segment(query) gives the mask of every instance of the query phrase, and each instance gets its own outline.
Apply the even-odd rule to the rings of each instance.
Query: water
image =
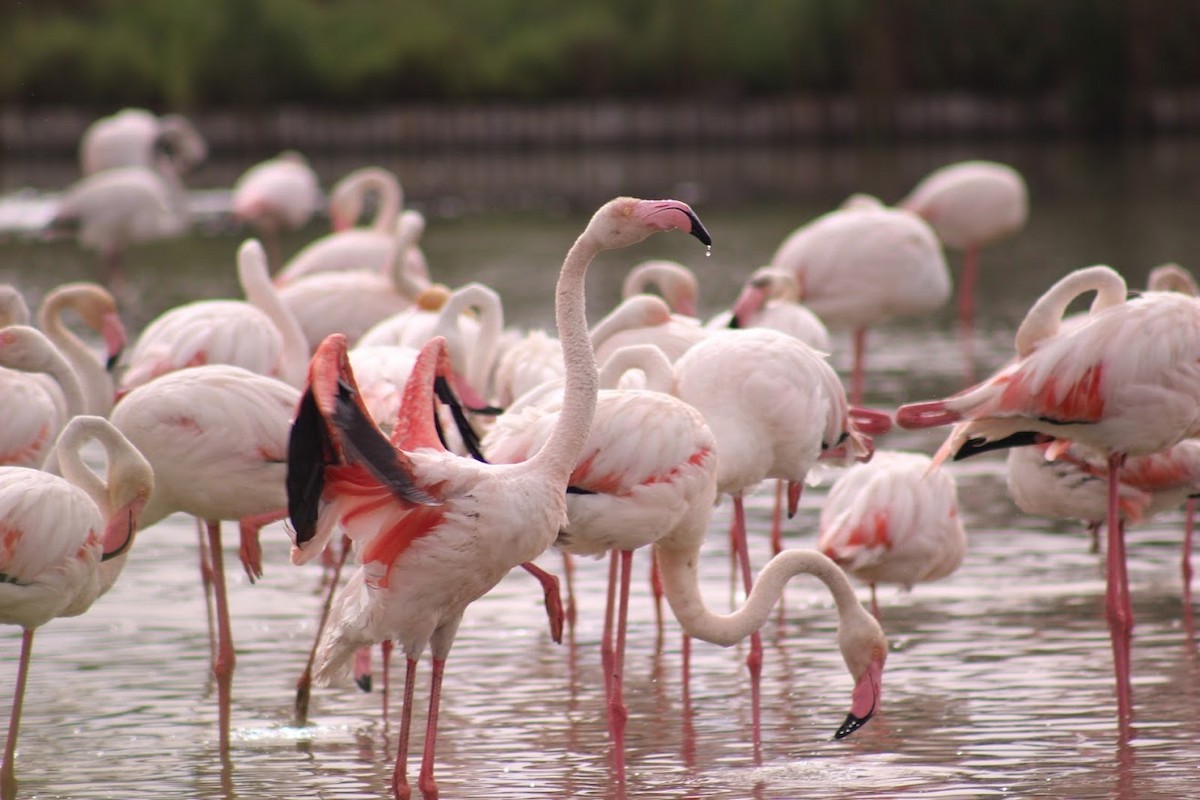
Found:
[[[830,738],[849,706],[851,683],[834,642],[835,614],[820,583],[797,578],[764,631],[762,764],[755,764],[750,744],[746,647],[693,646],[690,704],[681,699],[679,629],[672,623],[657,637],[644,555],[637,558],[626,670],[628,797],[660,799],[965,797],[1178,798],[1193,795],[1200,767],[1200,656],[1179,599],[1180,513],[1166,514],[1129,532],[1130,568],[1136,623],[1133,651],[1135,734],[1118,742],[1110,649],[1103,615],[1103,566],[1080,527],[1022,516],[1006,497],[1002,456],[953,465],[971,543],[963,567],[942,582],[879,594],[890,646],[880,714],[846,741]],[[510,325],[549,325],[554,268],[592,207],[615,193],[686,196],[715,238],[711,258],[684,237],[663,237],[599,262],[589,278],[589,309],[594,320],[615,301],[625,269],[646,257],[684,260],[700,274],[702,312],[719,309],[792,227],[858,189],[894,199],[929,168],[965,156],[992,156],[1018,165],[1030,180],[1034,216],[1024,232],[984,253],[975,369],[982,374],[1009,357],[1013,325],[1033,298],[1066,269],[1102,261],[1118,266],[1135,285],[1161,260],[1188,261],[1200,244],[1194,213],[1200,155],[1183,143],[1153,147],[1098,151],[1064,147],[801,152],[728,151],[423,159],[362,157],[318,164],[327,182],[353,166],[376,160],[398,168],[411,201],[431,217],[424,245],[435,276],[453,286],[475,276],[500,290]],[[319,569],[291,567],[281,526],[264,530],[266,577],[253,586],[237,572],[234,547],[226,553],[238,660],[234,686],[232,758],[224,765],[217,755],[215,698],[192,520],[177,515],[142,533],[119,583],[84,616],[53,621],[37,633],[17,763],[22,798],[375,798],[388,795],[399,702],[385,725],[378,692],[346,686],[314,689],[308,728],[292,727],[291,705],[321,602]],[[439,742],[438,777],[444,798],[621,798],[609,775],[599,643],[606,564],[585,560],[577,569],[581,610],[573,645],[550,642],[536,584],[519,570],[469,610],[448,663]],[[131,253],[130,274],[141,303],[126,312],[134,331],[160,310],[185,299],[236,295],[232,255],[240,238],[220,220],[221,189],[246,164],[225,162],[197,176],[212,211],[205,233]],[[867,401],[882,408],[951,391],[961,382],[963,358],[950,311],[896,323],[871,338]],[[0,280],[16,281],[36,300],[50,285],[91,275],[92,261],[70,242],[33,241],[17,223],[0,243]],[[3,164],[1,211],[32,214],[74,176],[72,163]],[[700,573],[706,599],[719,611],[731,602],[726,503],[715,509]],[[790,546],[811,546],[826,484],[808,489],[787,534]],[[769,490],[748,501],[754,564],[766,563]],[[20,632],[0,630],[0,695],[11,696]],[[941,434],[894,432],[878,446],[933,451]],[[835,336],[834,365],[848,368],[849,340]],[[418,718],[424,717],[428,663],[419,674]],[[320,231],[316,224],[284,243],[289,252]],[[415,776],[422,739],[418,723],[410,764]],[[404,670],[394,667],[392,698],[397,700]],[[547,553],[540,565],[561,573],[558,557]],[[27,184],[39,190],[14,201],[12,192]]]

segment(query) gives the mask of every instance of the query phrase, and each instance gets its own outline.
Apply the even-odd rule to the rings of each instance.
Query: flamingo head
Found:
[[[855,681],[849,714],[833,736],[837,739],[844,738],[860,728],[875,714],[881,701],[882,689],[882,674],[888,651],[887,643],[882,629],[877,620],[859,604],[855,603],[853,609],[839,627],[838,642],[846,665]]]
[[[595,238],[602,249],[614,249],[636,244],[655,232],[681,230],[694,236],[706,245],[711,246],[711,237],[693,210],[685,203],[675,200],[644,200],[627,197],[619,197],[600,207],[589,223],[586,233]]]

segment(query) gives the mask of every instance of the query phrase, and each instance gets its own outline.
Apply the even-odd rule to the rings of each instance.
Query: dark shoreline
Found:
[[[254,152],[293,147],[309,152],[403,148],[407,150],[573,148],[724,144],[909,142],[960,139],[984,141],[1011,138],[1063,139],[1087,136],[1075,123],[1066,100],[1039,100],[1026,103],[960,94],[918,96],[882,104],[845,97],[825,99],[809,97],[721,101],[566,101],[554,104],[495,103],[451,106],[427,104],[353,111],[292,106],[246,111],[215,110],[189,114],[215,152]],[[52,156],[73,153],[86,126],[103,112],[64,107],[17,109],[0,109],[0,147],[6,155]],[[1142,133],[1175,135],[1200,132],[1200,90],[1155,93],[1148,104]]]

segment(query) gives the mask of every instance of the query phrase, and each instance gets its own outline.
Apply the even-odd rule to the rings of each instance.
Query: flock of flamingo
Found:
[[[432,682],[418,787],[433,798],[439,702],[446,661],[465,611],[518,565],[538,578],[553,636],[575,622],[572,556],[610,556],[602,655],[614,775],[623,782],[626,717],[622,682],[633,551],[649,551],[656,599],[664,598],[685,636],[685,680],[688,636],[726,646],[748,639],[754,752],[760,754],[761,628],[791,577],[810,574],[827,585],[839,619],[837,643],[853,682],[850,711],[835,736],[851,735],[879,709],[887,647],[874,588],[881,582],[908,586],[950,575],[963,560],[967,542],[946,460],[1008,447],[1010,493],[1024,512],[1107,524],[1107,617],[1113,649],[1118,719],[1125,732],[1134,714],[1129,672],[1132,620],[1122,525],[1182,502],[1200,487],[1200,292],[1183,269],[1161,267],[1146,291],[1130,293],[1118,272],[1100,265],[1066,274],[1036,302],[1017,332],[1013,360],[998,373],[952,396],[883,411],[863,407],[867,329],[894,316],[927,313],[945,305],[952,288],[944,248],[964,251],[958,302],[964,333],[971,327],[974,274],[980,248],[1023,227],[1028,193],[1020,174],[1006,165],[972,160],[939,169],[893,206],[863,194],[805,224],[781,242],[770,264],[751,273],[730,310],[705,323],[696,318],[696,278],[678,262],[648,261],[629,271],[621,304],[590,328],[584,305],[586,270],[599,252],[632,246],[659,232],[680,231],[713,244],[697,213],[684,202],[619,197],[600,206],[566,253],[557,277],[554,331],[505,329],[499,292],[476,282],[453,291],[434,282],[419,243],[425,218],[404,206],[399,180],[381,167],[359,169],[336,184],[326,206],[335,228],[283,263],[277,237],[308,222],[323,203],[316,176],[299,154],[287,153],[249,169],[233,187],[232,214],[259,233],[236,251],[244,300],[199,300],[171,309],[149,323],[129,348],[119,311],[122,251],[139,241],[186,230],[188,218],[181,176],[206,157],[203,139],[184,119],[128,110],[94,124],[80,145],[84,179],[66,192],[52,223],[101,255],[103,282],[57,286],[39,305],[36,328],[19,287],[0,288],[0,619],[24,629],[1,778],[8,797],[14,792],[17,735],[34,631],[56,617],[81,614],[116,581],[140,530],[176,512],[197,518],[200,573],[211,599],[220,753],[228,759],[234,649],[226,600],[221,521],[239,521],[239,560],[252,581],[262,575],[259,529],[286,517],[295,565],[318,559],[335,572],[321,627],[297,694],[297,717],[304,722],[310,681],[368,680],[371,648],[397,643],[407,663],[392,793],[410,797],[407,763],[418,662],[431,653]],[[730,551],[746,598],[732,614],[714,612],[699,591],[698,557],[719,496],[731,497]],[[846,465],[821,510],[817,549],[783,549],[781,518],[795,514],[805,479],[818,461]],[[754,575],[742,498],[769,478],[776,482],[772,559]],[[935,455],[874,449],[895,422],[904,428],[953,427]],[[829,329],[853,331],[854,354],[849,393],[828,361]],[[568,600],[561,600],[558,578],[531,563],[550,548],[561,550]],[[97,441],[107,457],[103,477],[85,465],[80,448]],[[1071,300],[1094,291],[1088,312],[1067,317]],[[94,334],[87,342],[66,325],[70,311]],[[851,577],[870,587],[870,610],[861,603]],[[346,562],[355,570],[340,588],[335,573]]]

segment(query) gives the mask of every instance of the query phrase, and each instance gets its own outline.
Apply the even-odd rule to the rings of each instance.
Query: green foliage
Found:
[[[1133,94],[1157,86],[1184,87],[1200,82],[1200,60],[1193,55],[1200,32],[1200,5],[1192,0],[576,0],[100,0],[13,1],[0,6],[0,103],[28,105],[74,103],[108,109],[121,104],[187,109],[293,102],[355,106],[423,99],[479,100],[617,96],[690,97],[789,94],[848,94],[880,104],[908,92],[965,91],[1019,99],[1056,95],[1091,128],[1118,126]]]

